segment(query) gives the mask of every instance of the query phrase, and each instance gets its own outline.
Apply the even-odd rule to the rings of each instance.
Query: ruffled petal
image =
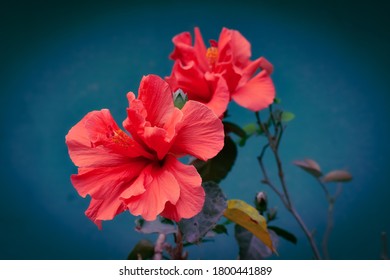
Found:
[[[209,66],[206,56],[207,49],[206,47],[199,28],[197,27],[195,27],[194,32],[195,36],[194,49],[196,56],[198,64],[200,67],[204,72],[208,71],[210,67]]]
[[[210,73],[206,73],[205,77],[211,85],[213,89],[213,93],[212,97],[205,105],[211,109],[218,117],[221,117],[227,109],[228,105],[230,101],[230,94],[228,86],[225,79],[221,76]]]
[[[194,50],[192,44],[192,37],[190,33],[188,32],[183,32],[173,37],[172,41],[175,47],[173,51],[170,55],[169,57],[173,60],[180,60],[184,65],[191,61],[195,60],[195,55]]]
[[[147,172],[145,172],[141,171],[136,179],[121,193],[120,198],[123,199],[128,199],[134,196],[137,196],[142,194],[145,192],[145,188],[144,184],[145,180],[145,175],[146,177]],[[149,168],[149,164],[148,166],[145,168]]]
[[[165,123],[169,121],[173,112],[174,108],[172,93],[168,83],[161,78],[155,75],[149,75],[142,78],[139,90],[138,99],[142,102],[145,109],[147,113],[146,120],[150,122],[151,126],[163,127]]]
[[[173,143],[174,139],[176,135],[176,125],[182,120],[183,114],[178,108],[174,108],[174,111],[172,115],[170,121],[166,122],[163,128],[155,127],[145,127],[142,137],[143,141],[145,142],[148,147],[156,153],[159,160],[162,160],[169,151]]]
[[[221,120],[205,105],[195,101],[189,100],[182,109],[183,115],[182,122],[177,125],[177,135],[174,143],[171,149],[171,152],[178,155],[189,154],[203,160],[206,160],[215,156],[222,148],[224,144],[224,132]]]
[[[224,79],[225,80],[228,87],[229,92],[232,93],[236,90],[242,78],[242,75],[243,71],[241,68],[237,67],[231,63],[224,63],[218,65],[217,70]]]
[[[70,157],[76,166],[83,167],[101,167],[114,166],[126,162],[129,157],[137,157],[141,156],[150,157],[148,153],[124,132],[119,129],[108,110],[104,109],[100,111],[94,111],[87,114],[83,119],[70,129],[65,139],[67,144]]]
[[[114,195],[110,197],[103,200],[92,199],[88,208],[85,212],[86,216],[90,219],[97,225],[99,229],[102,229],[102,221],[107,220],[111,220],[117,215],[121,213],[127,209],[123,201],[119,200],[119,196],[114,196]]]
[[[169,157],[166,161],[165,167],[176,179],[180,187],[180,197],[176,203],[167,202],[164,211],[160,214],[164,217],[177,221],[183,218],[190,218],[201,212],[205,199],[205,193],[203,188],[201,185],[202,180],[194,166],[190,165],[185,165],[173,157]]]
[[[176,205],[180,195],[180,188],[174,176],[164,168],[165,164],[161,166],[158,164],[151,164],[142,171],[143,181],[145,192],[137,196],[131,196],[129,199],[123,198],[129,210],[134,215],[141,215],[146,220],[150,221],[155,219],[164,209],[166,203],[169,202]]]
[[[263,57],[261,57],[253,61],[246,67],[241,71],[241,78],[238,84],[237,89],[245,85],[255,74],[258,69],[262,69],[266,71],[270,76],[273,71],[273,66],[268,60]]]
[[[169,83],[173,91],[175,91],[180,88],[187,94],[189,99],[198,101],[204,103],[209,102],[212,97],[212,93],[208,83],[205,78],[205,74],[193,61],[185,67],[179,62],[175,62],[172,71],[171,76],[166,78],[167,82]]]
[[[113,190],[124,184],[131,182],[137,177],[149,161],[139,158],[120,165],[108,167],[80,168],[79,169],[77,174],[71,176],[71,181],[73,185],[78,192],[80,196],[85,197],[87,194],[96,199],[103,199],[107,196],[110,196]]]
[[[159,160],[162,160],[169,150],[172,144],[169,138],[168,139],[168,134],[166,130],[158,127],[146,127],[144,131],[143,138],[145,142],[149,147],[155,151]]]
[[[127,109],[127,117],[122,123],[124,128],[131,133],[134,138],[137,135],[139,131],[143,129],[147,124],[146,122],[147,112],[141,100],[136,99],[136,98],[133,92],[128,92],[127,95],[129,106]]]
[[[195,27],[194,32],[195,35],[194,46],[192,46],[192,35],[188,32],[184,32],[174,36],[173,41],[175,47],[173,52],[170,54],[170,58],[179,62],[185,69],[190,63],[194,63],[198,65],[203,71],[207,71],[209,68],[208,62],[206,56],[206,52],[207,50],[203,40],[202,36],[198,27]]]
[[[242,34],[238,31],[230,29],[223,28],[220,35],[218,42],[219,56],[218,62],[223,62],[232,61],[235,66],[240,67],[244,67],[249,64],[251,55],[251,45]]]
[[[268,74],[266,70],[262,70],[260,73],[250,80],[243,86],[238,89],[233,95],[232,93],[232,99],[236,102],[241,106],[253,111],[258,111],[267,108],[273,101],[275,97],[275,89],[272,80]]]
[[[93,148],[91,147],[91,143],[87,129],[85,127],[85,122],[91,115],[95,114],[95,111],[87,114],[83,119],[70,129],[68,133],[65,138],[66,140],[66,144],[68,147],[69,156],[75,165],[80,167],[82,166],[86,167],[101,166],[114,166],[122,163],[126,160],[126,156],[122,154],[113,153],[108,149],[102,146],[100,146]]]
[[[92,114],[88,114],[88,116],[85,120],[85,128],[88,134],[89,139],[93,146],[103,145],[111,142],[110,139],[115,135],[115,131],[119,130],[119,128],[108,109],[103,109],[99,111],[93,111]]]

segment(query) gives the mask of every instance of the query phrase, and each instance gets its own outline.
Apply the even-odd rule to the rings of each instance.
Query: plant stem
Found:
[[[325,259],[330,259],[329,254],[328,248],[328,244],[331,232],[333,228],[334,224],[333,217],[334,201],[330,202],[329,202],[328,208],[327,219],[327,224],[325,232],[323,238],[322,243],[322,247],[324,258]]]
[[[177,233],[174,234],[175,245],[176,246],[167,248],[167,250],[173,260],[183,260],[187,259],[188,255],[188,252],[183,251],[184,246],[183,241],[182,234],[179,228],[178,229]]]
[[[280,132],[276,129],[277,124],[273,121],[273,125],[275,126],[275,135],[271,134],[266,126],[262,123],[259,112],[255,112],[257,123],[264,133],[268,140],[268,144],[264,146],[262,152],[258,158],[258,159],[264,178],[263,182],[270,186],[273,191],[279,196],[286,208],[293,216],[296,220],[306,236],[309,242],[313,252],[315,259],[322,259],[316,243],[314,239],[313,235],[308,229],[303,220],[293,205],[292,201],[291,201],[287,185],[285,180],[283,168],[281,159],[278,152],[279,145],[281,138],[283,130],[282,125]],[[278,173],[279,180],[282,188],[282,192],[278,190],[275,186],[270,180],[267,172],[263,162],[263,158],[265,151],[268,146],[270,147],[272,151],[277,165]],[[272,114],[272,110],[270,110],[271,118],[273,118]]]
[[[269,178],[268,173],[264,165],[263,161],[263,157],[267,148],[269,147],[269,144],[266,144],[263,148],[261,153],[260,156],[257,157],[259,164],[263,174],[264,178],[262,182],[270,187],[279,197],[285,205],[287,208],[287,203],[283,194],[274,186],[272,182]]]
[[[334,222],[333,215],[334,209],[334,205],[336,201],[342,190],[341,185],[338,185],[338,188],[335,195],[331,196],[326,186],[321,180],[320,178],[317,178],[317,180],[320,185],[324,191],[328,202],[327,223],[326,229],[323,238],[322,243],[322,247],[324,258],[325,259],[330,259],[328,248],[328,245],[331,232],[333,230]]]

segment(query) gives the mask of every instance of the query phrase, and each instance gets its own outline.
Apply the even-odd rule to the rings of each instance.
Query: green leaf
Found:
[[[243,227],[249,231],[253,234],[259,239],[268,247],[273,251],[275,251],[274,247],[267,228],[267,224],[265,218],[259,214],[257,210],[253,207],[245,202],[241,200],[228,200],[227,207],[223,215],[228,219]]]
[[[342,170],[335,170],[328,173],[322,178],[322,182],[326,183],[329,182],[347,182],[352,180],[352,176],[348,171]]]
[[[226,234],[227,236],[228,232],[226,226],[222,224],[218,224],[212,229],[213,231],[214,232],[218,234]]]
[[[241,138],[238,142],[238,144],[241,148],[242,147],[247,143],[245,142],[255,133],[256,129],[256,124],[254,123],[250,123],[252,124],[248,124],[243,127],[244,133],[245,131],[246,136]]]
[[[275,97],[273,103],[276,104],[280,104],[281,103],[281,99],[276,97],[276,99]]]
[[[206,193],[205,202],[201,212],[192,218],[188,219],[182,219],[179,223],[179,227],[183,235],[183,239],[187,242],[191,243],[195,243],[200,242],[203,237],[211,230],[216,226],[218,221],[226,208],[226,198],[219,186],[215,183],[211,182],[206,182],[202,184]]]
[[[297,238],[291,233],[281,228],[274,226],[268,226],[269,231],[270,230],[273,230],[277,235],[294,244],[297,244]]]
[[[313,176],[317,178],[323,175],[322,174],[319,164],[315,161],[311,159],[306,159],[299,161],[295,161],[292,163],[301,168]]]
[[[194,160],[192,163],[196,168],[198,172],[202,178],[204,182],[211,181],[218,183],[227,176],[235,162],[237,155],[237,148],[235,142],[228,136],[226,136],[224,146],[222,150],[213,158],[205,162],[198,159]]]
[[[243,129],[248,136],[250,136],[254,134],[258,131],[258,125],[255,123],[250,123],[246,125],[243,128]]]
[[[175,225],[171,223],[166,222],[166,220],[160,220],[159,218],[153,221],[146,221],[142,219],[138,219],[134,222],[136,222],[136,226],[135,228],[138,232],[146,234],[157,233],[168,234],[177,232],[177,229]]]
[[[251,136],[255,135],[259,135],[263,134],[263,131],[261,127],[260,126],[259,128],[257,123],[249,123],[243,127],[244,132],[245,130],[246,136],[245,138],[241,138],[239,142],[238,141],[239,146],[244,146],[246,142]],[[269,126],[270,125],[264,124],[265,126]]]
[[[148,240],[145,239],[141,240],[137,243],[129,254],[127,258],[129,260],[137,260],[141,259],[143,260],[150,259],[153,257],[154,253],[154,245]]]
[[[224,128],[226,133],[230,133],[231,132],[242,138],[246,138],[247,136],[246,132],[241,127],[236,124],[229,122],[225,121],[223,122]]]
[[[280,121],[281,120],[283,122],[288,122],[294,119],[295,117],[295,115],[293,113],[285,111],[283,111],[281,115]]]
[[[236,224],[235,229],[235,237],[239,246],[239,259],[244,260],[257,260],[264,259],[272,255],[271,249],[267,246],[260,240],[250,232],[244,228]],[[278,238],[276,234],[270,229],[270,237],[275,247],[277,246],[278,242]]]

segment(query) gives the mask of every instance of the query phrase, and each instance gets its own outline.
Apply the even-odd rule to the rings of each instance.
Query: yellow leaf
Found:
[[[228,200],[226,209],[224,213],[225,217],[230,220],[241,226],[249,231],[259,239],[268,247],[274,252],[277,253],[273,246],[271,238],[267,229],[266,221],[264,217],[260,215],[256,209],[242,200]]]

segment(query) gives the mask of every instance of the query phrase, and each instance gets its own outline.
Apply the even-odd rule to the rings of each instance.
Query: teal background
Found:
[[[144,237],[134,231],[134,218],[127,212],[104,224],[101,232],[83,214],[90,200],[79,198],[68,177],[77,170],[68,157],[64,138],[69,129],[90,111],[108,107],[119,124],[125,118],[126,92],[137,91],[141,77],[150,73],[168,76],[173,62],[167,58],[173,47],[171,40],[174,35],[199,25],[205,40],[217,39],[222,27],[237,29],[252,43],[252,58],[264,56],[273,63],[275,70],[272,76],[284,109],[295,113],[296,117],[289,125],[284,136],[281,151],[287,181],[295,204],[310,229],[316,229],[316,238],[321,241],[326,219],[326,202],[322,192],[313,179],[292,164],[293,160],[309,157],[318,161],[325,172],[334,169],[346,169],[353,174],[354,180],[345,186],[335,208],[335,227],[330,240],[330,256],[336,259],[379,259],[381,251],[380,232],[390,232],[390,190],[388,182],[389,130],[389,109],[390,22],[384,1],[305,1],[199,1],[195,2],[177,1],[118,1],[114,3],[94,1],[75,2],[16,1],[1,6],[0,82],[0,148],[1,152],[0,259],[124,259],[137,241]],[[255,193],[261,189],[269,192],[270,205],[279,208],[279,219],[273,224],[292,231],[299,239],[297,246],[281,240],[277,259],[311,259],[310,248],[298,226],[277,198],[264,186],[260,184],[261,176],[255,155],[259,154],[265,139],[251,138],[245,147],[239,149],[239,157],[231,173],[221,184],[228,197],[252,201]],[[229,226],[229,236],[217,236],[214,242],[188,248],[191,259],[236,259],[238,251],[233,229]],[[231,120],[243,125],[255,120],[253,114],[233,104],[229,108]],[[274,173],[274,161],[267,157],[267,164]]]

